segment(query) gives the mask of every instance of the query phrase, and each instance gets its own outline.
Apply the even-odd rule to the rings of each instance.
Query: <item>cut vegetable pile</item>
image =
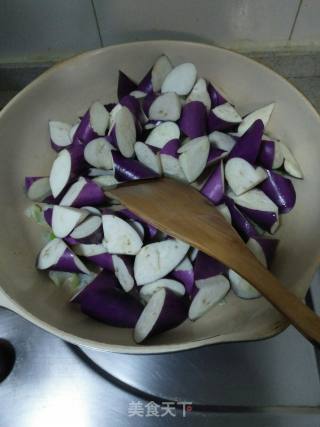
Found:
[[[138,344],[149,337],[176,327],[188,319],[195,322],[224,299],[229,291],[241,298],[250,299],[260,297],[259,293],[242,277],[219,262],[185,243],[162,233],[105,194],[107,190],[134,180],[157,179],[165,175],[193,185],[211,202],[237,231],[249,248],[263,265],[270,268],[279,241],[272,236],[280,226],[280,214],[285,214],[295,207],[296,197],[294,186],[289,177],[302,178],[302,172],[294,156],[285,144],[268,135],[266,127],[274,111],[274,104],[267,105],[242,117],[230,100],[211,82],[198,75],[196,67],[189,62],[174,67],[164,54],[156,62],[138,84],[120,70],[118,81],[118,101],[106,104],[96,101],[72,124],[56,121],[49,121],[50,146],[58,153],[47,176],[25,177],[25,192],[34,205],[28,209],[28,215],[46,227],[47,242],[37,257],[37,269],[48,271],[50,279],[58,286],[70,292],[72,309],[80,309],[84,314],[114,327],[134,328],[133,337]]]

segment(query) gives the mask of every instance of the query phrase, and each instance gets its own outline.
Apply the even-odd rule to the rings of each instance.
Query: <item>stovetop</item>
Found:
[[[51,427],[142,426],[172,425],[177,426],[273,426],[320,426],[320,385],[318,365],[319,357],[317,350],[291,327],[276,337],[262,341],[242,343],[222,344],[178,353],[148,356],[116,354],[72,346],[45,332],[6,309],[0,309],[0,337],[9,341],[15,349],[16,359],[12,372],[0,385],[0,427]],[[314,304],[318,312],[320,307],[320,273],[316,273],[309,302]]]

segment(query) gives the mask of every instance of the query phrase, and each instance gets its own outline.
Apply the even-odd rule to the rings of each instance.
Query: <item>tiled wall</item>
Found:
[[[241,48],[256,49],[293,44],[320,44],[320,0],[0,0],[0,61],[33,60],[44,60],[68,55],[104,45],[135,40],[163,38],[172,39],[183,39],[208,42],[237,49]]]

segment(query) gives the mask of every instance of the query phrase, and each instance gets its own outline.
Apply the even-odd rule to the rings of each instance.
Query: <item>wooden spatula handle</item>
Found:
[[[165,179],[123,186],[110,191],[112,197],[116,198],[135,213],[162,231],[174,237],[181,239],[223,263],[246,279],[259,291],[305,336],[310,340],[320,344],[320,318],[305,305],[291,292],[287,289],[261,264],[244,243],[234,229],[229,225],[218,211],[196,190],[179,182],[164,178]]]
[[[243,275],[253,285],[270,301],[272,305],[278,309],[305,337],[314,343],[320,344],[320,318],[293,293],[282,285],[274,275],[264,268],[264,266],[257,260],[253,256],[252,262],[256,264],[252,275],[246,267],[245,269],[237,268],[239,274]]]

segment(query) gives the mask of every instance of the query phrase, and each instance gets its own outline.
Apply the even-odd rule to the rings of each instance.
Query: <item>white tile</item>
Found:
[[[235,47],[256,44],[285,43],[288,39],[298,7],[299,0],[168,0],[94,0],[104,45],[120,42],[151,39],[183,39],[217,43],[221,45]]]
[[[296,22],[292,36],[292,41],[297,43],[311,41],[320,42],[320,0],[303,0]]]
[[[2,61],[15,59],[24,60],[25,58],[42,60],[51,57],[66,55],[100,46],[99,35],[94,16],[91,0],[57,0],[53,1],[39,0],[0,0],[0,57]]]

